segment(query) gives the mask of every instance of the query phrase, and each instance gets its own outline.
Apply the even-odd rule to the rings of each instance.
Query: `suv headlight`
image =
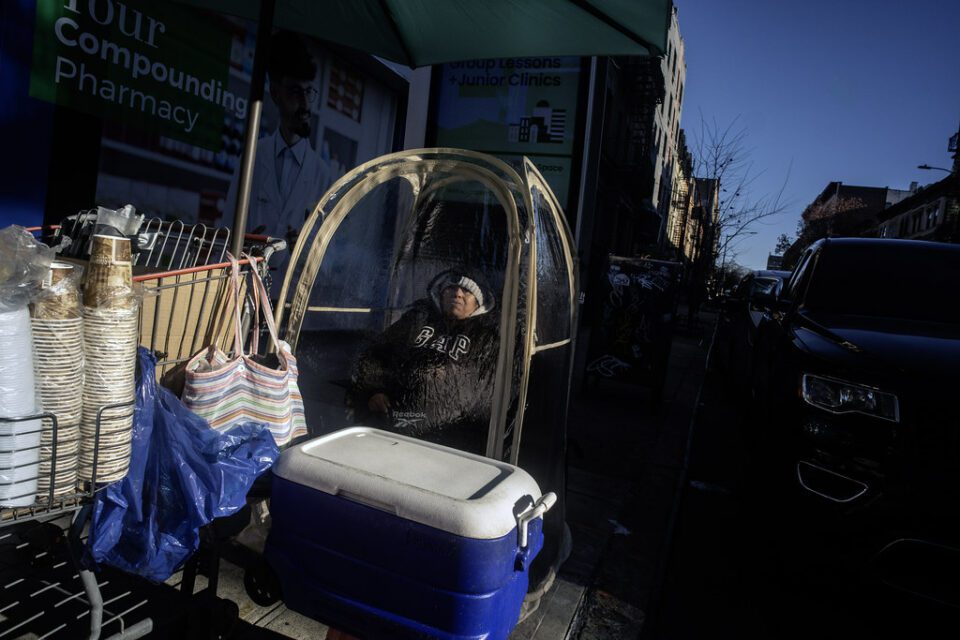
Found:
[[[898,398],[893,394],[887,393],[874,388],[851,382],[809,374],[804,374],[802,378],[802,396],[807,403],[832,413],[859,413],[899,423],[899,411]]]

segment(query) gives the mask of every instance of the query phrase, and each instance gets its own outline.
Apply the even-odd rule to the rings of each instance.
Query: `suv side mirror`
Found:
[[[774,291],[768,292],[758,292],[751,297],[751,304],[766,310],[771,311],[786,310],[790,305],[790,301],[779,298]]]

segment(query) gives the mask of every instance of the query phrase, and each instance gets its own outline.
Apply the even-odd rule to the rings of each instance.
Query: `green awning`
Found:
[[[352,48],[412,67],[416,67],[460,60],[515,57],[618,55],[661,55],[665,50],[671,7],[671,0],[277,0],[272,25]],[[259,0],[185,0],[186,4],[257,21],[260,4]]]
[[[274,27],[297,32],[415,68],[460,60],[520,57],[626,55],[661,55],[665,52],[672,7],[672,0],[177,0],[200,8],[257,21],[261,19]],[[262,101],[264,53],[259,41],[267,31],[258,35],[248,117],[248,129],[241,169],[235,220],[234,253],[241,252],[259,124],[259,110],[254,107]]]

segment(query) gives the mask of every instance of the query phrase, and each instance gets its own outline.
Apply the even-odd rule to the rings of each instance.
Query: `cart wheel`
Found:
[[[272,568],[264,558],[260,557],[246,568],[244,575],[244,585],[247,593],[254,602],[261,606],[270,606],[281,600],[281,589],[279,580]]]

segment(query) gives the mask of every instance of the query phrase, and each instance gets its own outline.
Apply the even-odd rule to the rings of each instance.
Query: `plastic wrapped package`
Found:
[[[41,420],[7,421],[2,418],[16,419],[38,413],[33,365],[33,350],[29,311],[26,307],[13,311],[0,311],[0,506],[13,507],[34,504],[37,486],[41,424]]]
[[[137,213],[133,205],[128,204],[116,210],[98,206],[96,226],[94,230],[94,234],[129,237],[137,234],[146,216]]]
[[[85,243],[85,251],[75,254],[83,257],[92,256],[97,249],[92,239],[97,236],[120,237],[125,238],[130,241],[131,252],[135,257],[140,251],[140,230],[145,219],[144,214],[138,214],[133,205],[127,204],[115,210],[100,206],[96,208],[95,223],[92,227],[92,232]]]
[[[145,348],[138,351],[139,370],[130,467],[128,476],[97,494],[88,543],[88,561],[107,564],[158,582],[167,579],[199,547],[199,528],[216,518],[231,515],[245,505],[247,493],[256,477],[271,466],[280,454],[270,432],[261,425],[246,423],[223,433],[210,429],[206,422],[185,408],[173,393],[158,385],[155,380],[156,359]]]
[[[44,410],[56,416],[55,434],[52,422],[45,423],[42,431],[38,488],[38,499],[54,498],[73,493],[76,487],[83,388],[83,316],[79,288],[83,273],[82,267],[68,263],[54,262],[41,290],[31,304],[32,326],[35,352],[34,365],[39,401]]]
[[[35,240],[31,234],[21,227],[11,226],[0,231],[0,339],[0,506],[13,507],[30,505],[35,502],[39,465],[41,424],[39,420],[15,420],[38,413],[40,409],[36,396],[33,341],[28,302],[40,287],[54,256],[53,250]]]
[[[13,225],[0,230],[0,311],[13,311],[26,308],[31,299],[40,288],[43,281],[47,276],[55,255],[54,250],[37,240],[23,227]]]
[[[50,265],[47,273],[42,281],[40,290],[33,296],[30,306],[32,318],[46,320],[74,320],[82,318],[81,300],[80,291],[85,271],[83,265],[66,262],[54,261]]]

